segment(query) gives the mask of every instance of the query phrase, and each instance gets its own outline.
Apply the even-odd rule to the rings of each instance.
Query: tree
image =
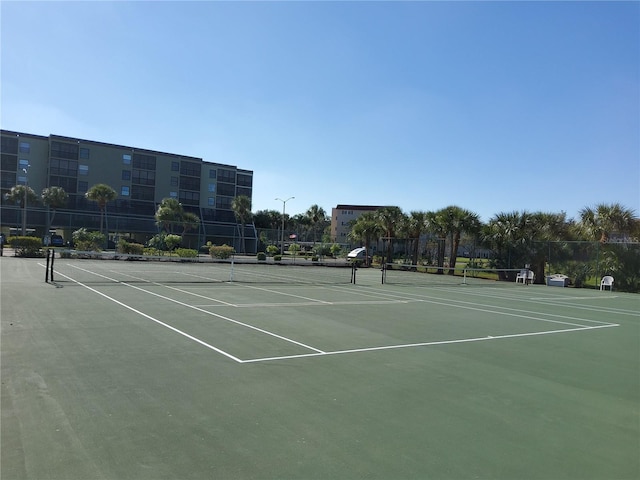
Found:
[[[457,252],[459,247],[461,234],[465,232],[474,234],[480,231],[480,221],[478,215],[468,210],[463,209],[457,206],[448,206],[440,211],[440,216],[445,233],[450,237],[450,244],[449,265],[450,269],[448,273],[453,276],[455,266],[457,259]]]
[[[411,211],[407,220],[407,233],[408,237],[411,241],[411,262],[414,266],[418,263],[419,247],[419,241],[421,236],[425,231],[427,227],[426,217],[426,213],[421,211]]]
[[[321,225],[323,230],[327,215],[325,210],[321,207],[316,204],[314,204],[306,211],[305,216],[308,222],[311,227],[313,242],[316,243],[317,235],[318,225]]]
[[[30,203],[36,203],[39,199],[31,187],[24,185],[14,185],[11,189],[5,196],[5,199],[17,205],[21,205],[22,207],[23,222],[22,229],[22,236],[26,235],[26,215],[27,205]]]
[[[252,216],[251,211],[251,200],[248,196],[242,195],[238,195],[232,201],[231,206],[235,216],[241,226],[240,231],[240,239],[242,247],[242,252],[246,254],[245,233],[245,224],[249,222]]]
[[[353,221],[348,237],[351,241],[364,243],[367,253],[365,263],[367,266],[369,263],[369,258],[370,246],[372,241],[377,241],[382,231],[382,229],[374,213],[375,212],[365,212]]]
[[[398,228],[404,220],[404,214],[399,207],[392,206],[390,207],[383,207],[375,212],[375,216],[381,228],[388,243],[387,246],[387,255],[386,262],[391,262],[393,259],[393,242]]]
[[[445,223],[442,210],[439,211],[429,211],[425,213],[425,223],[427,232],[431,233],[437,240],[437,266],[442,268],[438,269],[437,274],[443,274],[442,266],[444,268],[445,250],[446,224]]]
[[[117,193],[111,186],[104,184],[97,184],[88,189],[85,195],[88,200],[96,202],[100,210],[101,214],[100,232],[103,233],[103,227],[105,223],[106,215],[106,207],[109,202],[115,200],[117,197]]]
[[[63,188],[58,186],[54,186],[43,189],[41,196],[42,202],[48,209],[53,211],[52,215],[47,215],[47,219],[46,234],[48,234],[57,210],[59,208],[66,206],[69,196]]]
[[[631,234],[635,227],[637,219],[633,210],[625,207],[618,203],[611,204],[599,204],[594,208],[586,207],[579,212],[580,218],[578,227],[579,231],[589,239],[592,239],[604,244],[608,242],[611,233]]]
[[[167,233],[174,233],[176,225],[180,224],[182,221],[184,210],[182,205],[176,198],[163,198],[155,213],[156,225]]]

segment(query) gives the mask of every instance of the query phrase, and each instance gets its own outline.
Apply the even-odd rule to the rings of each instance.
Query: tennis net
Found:
[[[521,269],[513,269],[476,268],[458,267],[442,267],[418,265],[386,263],[382,270],[382,284],[441,286],[442,285],[467,285],[492,286],[509,282],[513,283]]]
[[[271,261],[263,262],[252,259],[241,259],[215,260],[208,257],[186,258],[163,256],[148,256],[85,252],[51,259],[51,281],[58,284],[67,283],[111,284],[124,283],[185,284],[220,283],[236,282],[240,283],[289,284],[337,284],[352,283],[354,279],[352,267],[338,264],[319,264],[306,260],[300,260],[295,264],[289,261],[280,263]]]

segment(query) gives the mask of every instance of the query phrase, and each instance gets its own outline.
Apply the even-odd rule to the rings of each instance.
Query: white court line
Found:
[[[130,284],[126,282],[122,282],[104,275],[77,267],[77,266],[69,265],[74,268],[112,281],[146,293],[183,306],[220,319],[254,330],[290,343],[292,343],[316,352],[323,353],[323,351],[314,347],[305,344],[251,325],[200,308],[144,289]],[[65,277],[75,282],[80,284],[93,291],[97,291],[69,277]],[[111,297],[101,293],[104,297],[111,299]],[[122,303],[114,299],[112,300],[120,304]]]
[[[136,309],[105,294],[68,276],[59,272],[56,274],[64,277],[77,284],[133,312],[181,335],[212,350],[225,356],[239,363],[243,362],[242,360],[193,336],[159,320],[141,311]]]
[[[327,356],[345,354],[397,349],[408,348],[465,343],[475,342],[513,338],[544,335],[573,332],[620,326],[613,324],[607,325],[594,326],[572,329],[554,330],[548,331],[514,334],[479,337],[474,338],[416,343],[408,344],[403,344],[375,347],[369,347],[354,349],[296,355],[286,356],[255,358],[257,359],[242,360],[241,363],[255,363],[271,361],[323,356]]]
[[[500,312],[462,305],[454,305],[440,301],[420,300],[426,302],[466,309],[549,322],[575,326],[579,328],[526,333],[479,337],[475,338],[393,345],[334,351],[327,352],[247,324],[199,308],[115,279],[74,266],[73,267],[78,269],[164,299],[215,317],[259,331],[266,334],[304,347],[314,351],[314,353],[242,360],[178,329],[158,320],[111,297],[65,275],[61,275],[82,286],[114,302],[190,339],[242,364],[320,356],[405,348],[449,344],[464,343],[500,339],[532,336],[588,330],[620,326],[617,324],[607,323],[603,325],[587,326],[565,322],[543,319],[505,312]],[[590,321],[586,319],[575,319],[577,320]],[[522,310],[510,309],[518,311]]]
[[[611,322],[600,320],[595,320],[556,314],[539,312],[500,306],[482,304],[483,308],[478,307],[479,303],[461,300],[451,299],[445,300],[441,298],[422,294],[414,294],[414,298],[418,299],[423,302],[441,305],[455,308],[459,308],[480,311],[486,313],[493,313],[503,315],[509,315],[517,317],[532,319],[540,321],[564,324],[578,326],[584,326],[584,325],[567,322],[523,315],[512,313],[496,311],[501,310],[526,313],[534,315],[559,318],[581,322],[604,324],[610,324]],[[556,305],[542,302],[531,302],[534,303],[542,303],[549,306],[554,306]],[[503,298],[490,295],[489,298]],[[527,299],[519,299],[527,303]],[[509,297],[503,297],[507,299],[513,299]],[[480,295],[486,298],[486,295]]]

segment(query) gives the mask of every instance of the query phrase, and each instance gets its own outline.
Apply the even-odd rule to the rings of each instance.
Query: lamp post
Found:
[[[292,196],[293,197],[290,197],[285,200],[278,198],[274,199],[283,202],[282,224],[281,239],[281,255],[285,254],[284,253],[284,237],[285,215],[285,207],[287,202],[292,199],[296,198]]]
[[[28,186],[28,180],[27,176],[30,165],[28,165],[22,169],[25,175],[24,196],[23,205],[22,228],[22,236],[26,236],[26,222],[27,208]]]

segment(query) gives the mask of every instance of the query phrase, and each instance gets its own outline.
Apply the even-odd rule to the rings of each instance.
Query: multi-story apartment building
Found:
[[[356,220],[361,214],[368,212],[374,212],[384,207],[379,206],[357,205],[338,205],[332,209],[331,224],[331,233],[332,241],[337,243],[349,245],[351,244],[348,238],[348,233],[350,232],[352,222]]]
[[[252,198],[253,172],[229,165],[208,162],[200,158],[56,135],[43,136],[0,129],[1,143],[0,190],[2,194],[0,217],[2,231],[6,234],[13,232],[22,222],[22,206],[8,202],[4,195],[15,185],[28,184],[38,196],[45,187],[60,186],[70,195],[67,205],[56,211],[52,224],[48,225],[51,216],[42,205],[28,205],[27,224],[30,233],[40,236],[46,234],[46,228],[56,229],[69,241],[73,231],[79,228],[100,229],[99,207],[84,196],[93,185],[101,183],[111,186],[118,194],[117,199],[107,205],[108,230],[111,239],[125,235],[143,242],[158,232],[154,216],[160,202],[165,198],[174,198],[180,201],[184,209],[197,214],[201,221],[199,230],[185,235],[185,240],[193,249],[205,242],[234,244],[238,248],[240,235],[238,224],[231,206],[234,197],[242,195]],[[245,228],[247,251],[255,251],[257,240],[254,227],[250,225]]]

